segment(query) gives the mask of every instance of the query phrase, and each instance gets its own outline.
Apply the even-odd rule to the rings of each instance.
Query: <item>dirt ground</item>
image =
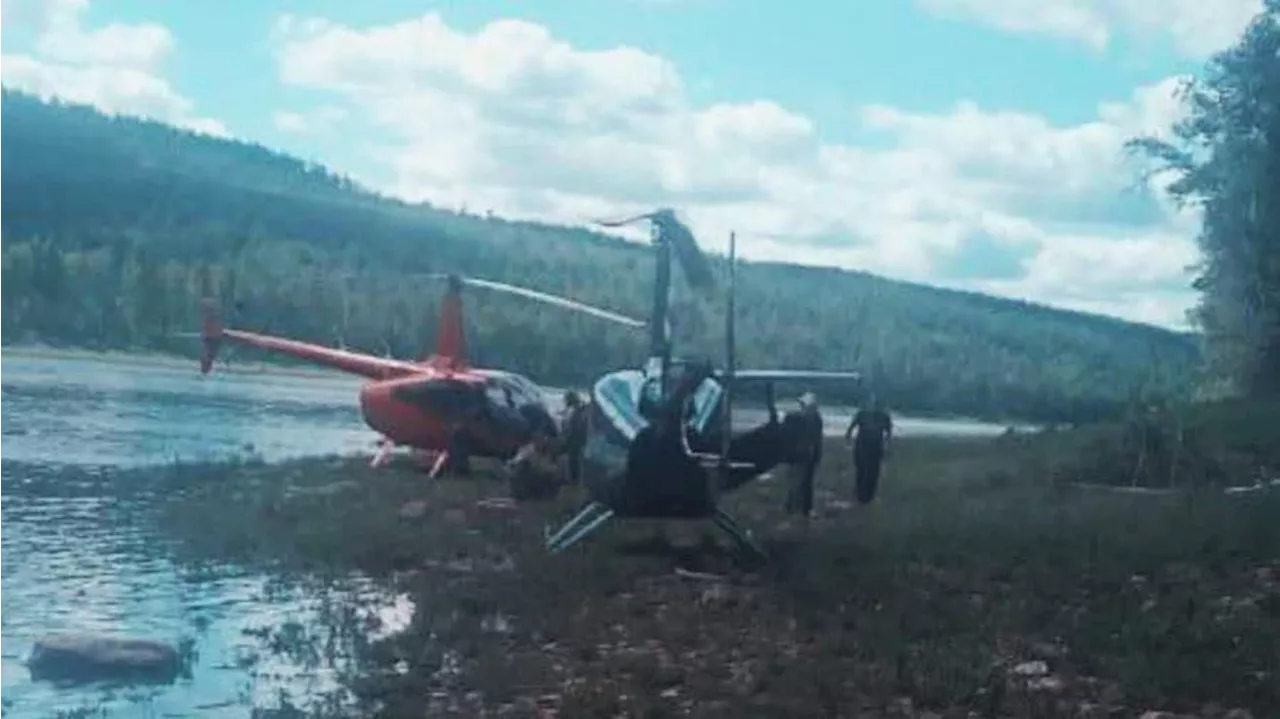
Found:
[[[1201,716],[1237,719],[1280,715],[1280,492],[1154,496],[1075,491],[1052,481],[1063,458],[1042,437],[1009,437],[983,440],[904,440],[893,447],[876,504],[854,505],[847,448],[830,442],[818,484],[818,515],[807,530],[786,521],[783,472],[731,494],[725,506],[767,546],[771,560],[753,568],[734,565],[711,526],[615,523],[560,556],[543,550],[544,534],[572,515],[582,500],[567,491],[553,502],[516,506],[484,501],[507,494],[496,478],[432,480],[401,465],[373,471],[360,459],[176,470],[171,492],[155,517],[186,561],[269,565],[282,573],[316,578],[357,569],[411,593],[417,606],[407,630],[382,641],[359,643],[348,685],[363,704],[353,714],[378,716],[1077,717]]]

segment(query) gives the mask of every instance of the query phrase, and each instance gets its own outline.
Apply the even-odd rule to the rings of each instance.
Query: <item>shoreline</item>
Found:
[[[60,347],[37,343],[14,343],[0,346],[0,358],[6,352],[16,359],[42,359],[84,361],[96,361],[105,363],[155,367],[171,370],[191,370],[198,373],[198,359],[194,353],[189,358],[179,354],[153,351],[101,350],[76,347]],[[351,375],[327,368],[303,366],[265,361],[232,362],[229,367],[220,362],[216,363],[211,373],[250,375],[276,374],[319,379],[349,379]],[[895,412],[895,414],[910,422],[959,424],[1002,429],[1013,428],[1019,432],[1039,432],[1048,424],[1021,420],[991,420],[944,413]],[[752,411],[764,411],[764,405],[740,400],[739,405],[744,409]],[[855,405],[830,404],[826,406],[840,413],[850,413]],[[790,396],[779,396],[779,411],[786,411],[789,407]],[[540,385],[549,393],[558,394],[569,388]],[[576,391],[585,392],[587,388],[577,387]]]

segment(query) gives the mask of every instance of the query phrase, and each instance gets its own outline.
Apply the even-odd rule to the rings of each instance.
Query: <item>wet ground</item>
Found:
[[[274,582],[268,575],[216,564],[195,568],[172,561],[164,542],[137,517],[166,494],[164,474],[151,472],[142,484],[123,488],[99,468],[163,466],[209,459],[255,458],[272,462],[315,454],[367,454],[375,437],[361,424],[355,405],[356,379],[273,372],[219,372],[202,379],[192,366],[80,356],[37,358],[6,350],[3,362],[3,441],[0,478],[4,593],[0,624],[3,660],[3,707],[6,717],[46,717],[61,711],[94,706],[109,716],[244,716],[246,703],[272,703],[281,689],[310,694],[329,679],[326,668],[290,666],[269,658],[259,630],[293,621],[306,623],[329,605],[351,605],[352,594],[367,590],[360,581],[329,583],[324,594]],[[142,690],[94,686],[71,688],[32,682],[22,662],[35,638],[52,631],[104,632],[192,642],[194,663],[191,676],[171,686]],[[1003,428],[971,423],[904,420],[901,433],[996,433]],[[832,412],[827,422],[830,433],[842,432],[845,417]],[[397,606],[395,596],[364,599],[359,604]],[[228,473],[228,492],[235,492],[235,474]]]

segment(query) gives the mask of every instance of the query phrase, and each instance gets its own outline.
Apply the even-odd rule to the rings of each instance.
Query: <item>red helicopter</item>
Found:
[[[529,379],[514,372],[474,367],[468,364],[462,314],[461,291],[463,284],[509,293],[639,327],[646,326],[644,322],[553,295],[501,283],[455,275],[431,275],[447,280],[434,351],[417,362],[386,358],[222,326],[213,298],[202,301],[202,349],[200,364],[202,374],[209,374],[221,343],[228,341],[293,357],[369,379],[359,391],[359,406],[366,424],[384,438],[372,465],[381,465],[397,445],[407,447],[431,458],[430,473],[434,476],[453,456],[455,467],[466,474],[471,456],[510,459],[536,430],[554,435],[558,432],[544,391]]]

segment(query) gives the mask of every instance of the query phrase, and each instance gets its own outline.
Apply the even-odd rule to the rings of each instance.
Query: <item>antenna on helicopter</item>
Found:
[[[736,362],[735,311],[736,279],[736,233],[731,231],[729,239],[728,264],[728,281],[725,326],[725,369],[719,380],[723,388],[721,444],[718,462],[718,476],[712,478],[708,472],[709,492],[713,504],[718,501],[719,487],[728,485],[731,466],[730,454],[732,438],[732,407]]]

